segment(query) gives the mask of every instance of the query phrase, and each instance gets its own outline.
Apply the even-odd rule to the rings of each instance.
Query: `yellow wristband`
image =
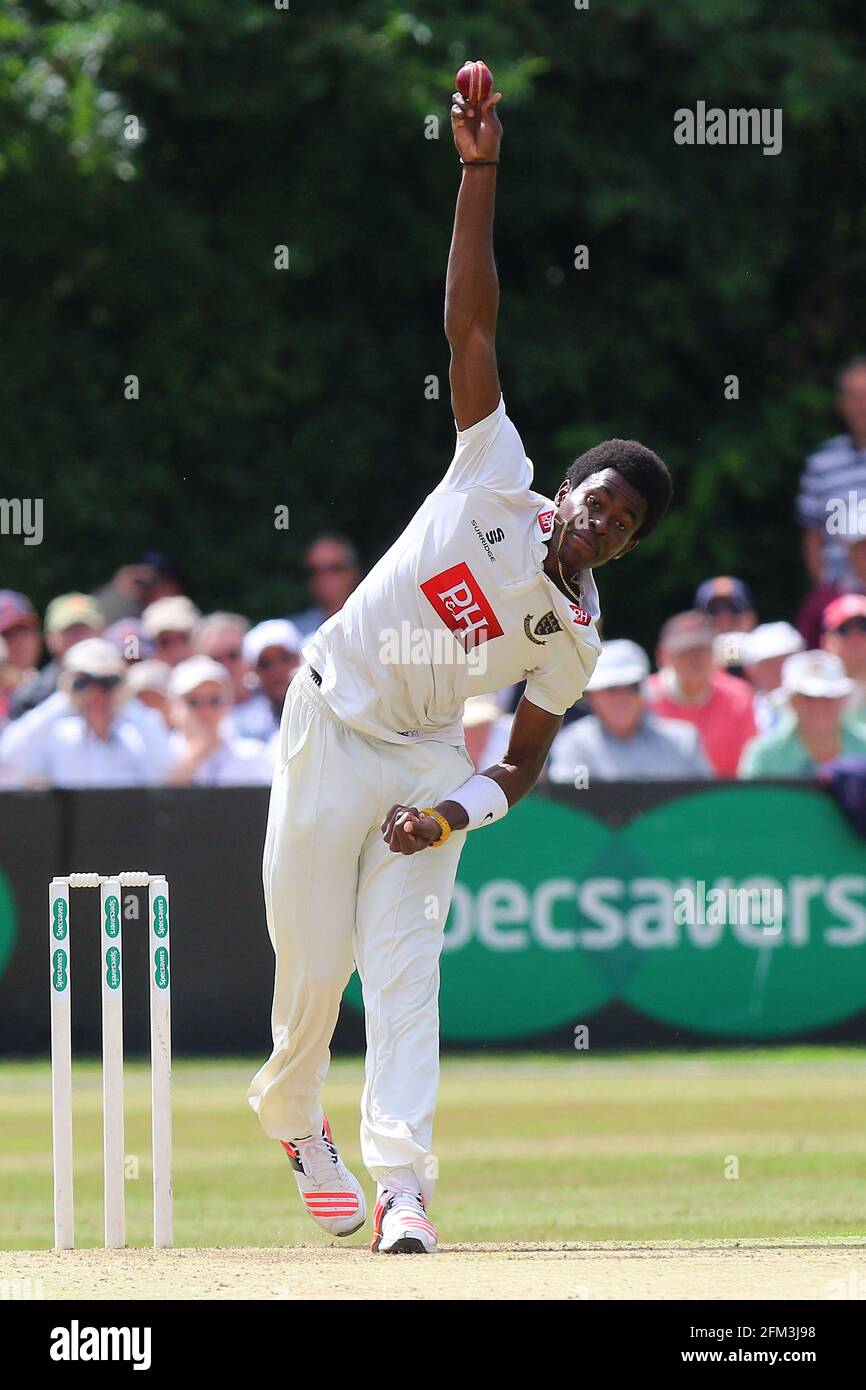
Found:
[[[452,828],[447,820],[439,811],[432,807],[422,808],[421,813],[430,817],[437,821],[440,827],[441,834],[438,840],[433,841],[429,847],[436,847],[444,844],[452,832]]]

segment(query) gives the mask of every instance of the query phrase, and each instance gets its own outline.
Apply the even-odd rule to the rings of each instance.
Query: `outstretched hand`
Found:
[[[480,102],[471,102],[456,91],[452,96],[451,121],[455,144],[459,154],[465,163],[498,159],[501,139],[503,131],[496,108],[502,96],[502,92],[494,92]]]
[[[408,855],[427,848],[441,837],[442,831],[439,823],[430,816],[422,814],[417,808],[396,805],[391,807],[382,823],[381,828],[385,841],[393,852]]]

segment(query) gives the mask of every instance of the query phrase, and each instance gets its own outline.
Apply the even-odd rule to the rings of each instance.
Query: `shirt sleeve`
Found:
[[[533,466],[526,456],[520,436],[505,410],[502,396],[495,411],[466,430],[458,431],[454,456],[445,477],[435,490],[436,493],[466,491],[472,488],[485,488],[501,494],[515,494],[527,492],[532,486]]]
[[[807,459],[800,480],[795,509],[796,518],[801,527],[810,528],[823,526],[826,520],[825,489],[818,478],[815,467],[815,454]]]

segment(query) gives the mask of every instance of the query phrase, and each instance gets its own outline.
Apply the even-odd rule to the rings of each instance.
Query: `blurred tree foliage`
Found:
[[[256,617],[289,610],[303,599],[299,558],[306,539],[323,525],[349,531],[372,563],[446,467],[452,444],[442,312],[443,279],[458,172],[446,118],[455,70],[466,56],[484,56],[506,97],[496,244],[501,279],[500,362],[506,400],[547,493],[579,450],[607,435],[635,435],[663,452],[676,476],[677,510],[655,539],[601,579],[609,632],[653,640],[662,615],[689,603],[694,582],[709,572],[735,571],[754,583],[765,616],[784,616],[803,587],[791,506],[804,450],[834,430],[831,372],[840,358],[866,345],[862,314],[866,284],[866,61],[861,0],[592,0],[584,11],[563,0],[418,0],[292,0],[288,11],[260,0],[30,0],[0,13],[0,407],[4,494],[45,498],[45,542],[37,548],[3,536],[1,585],[26,588],[40,602],[63,588],[94,586],[148,543],[177,553],[203,606],[235,606]],[[703,100],[718,107],[782,107],[785,145],[776,158],[753,147],[679,147],[673,140],[674,110]],[[140,377],[140,400],[123,399],[126,375]],[[739,376],[740,400],[724,399],[724,377]],[[589,270],[574,269],[574,247],[589,246]],[[274,269],[277,245],[289,246],[290,269]],[[428,376],[440,378],[441,400],[424,399]],[[290,507],[289,532],[274,527],[277,506]]]

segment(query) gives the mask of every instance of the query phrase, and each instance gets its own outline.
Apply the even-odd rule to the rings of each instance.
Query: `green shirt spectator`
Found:
[[[866,728],[855,723],[845,710],[854,686],[840,657],[825,650],[811,650],[790,655],[782,666],[780,691],[788,705],[788,712],[779,728],[751,740],[744,748],[737,772],[741,778],[815,776],[821,765],[841,755],[866,756]]]
[[[751,740],[744,749],[738,772],[739,778],[782,777],[809,777],[817,775],[818,766],[803,743],[795,719],[789,717],[779,729]],[[866,726],[853,724],[843,719],[840,728],[840,740],[839,755],[866,755]]]

